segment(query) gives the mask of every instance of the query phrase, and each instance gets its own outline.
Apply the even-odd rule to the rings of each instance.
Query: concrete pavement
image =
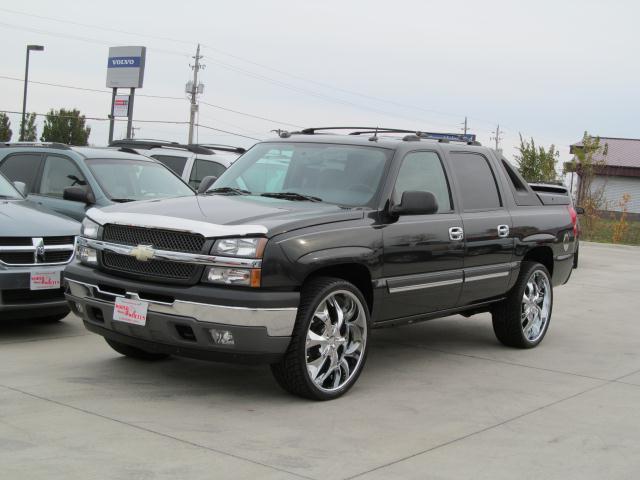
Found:
[[[316,403],[289,396],[277,387],[266,366],[238,366],[177,359],[147,364],[118,356],[99,337],[85,331],[77,318],[69,317],[60,325],[0,323],[0,478],[85,479],[336,478],[537,479],[638,478],[640,467],[640,248],[582,243],[581,264],[567,285],[556,289],[554,312],[549,332],[540,347],[525,351],[505,348],[496,342],[487,313],[466,319],[458,316],[407,327],[375,331],[368,364],[353,391],[334,402]]]

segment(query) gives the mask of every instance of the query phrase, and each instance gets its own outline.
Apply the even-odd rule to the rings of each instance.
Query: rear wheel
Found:
[[[154,361],[168,358],[171,355],[167,354],[150,352],[110,339],[104,338],[110,347],[120,354],[128,357],[141,360]]]
[[[508,346],[520,348],[531,348],[537,346],[543,339],[548,329],[551,318],[553,302],[553,292],[549,273],[543,264],[535,262],[522,262],[519,278],[506,299],[495,306],[492,312],[494,332],[499,341]]]
[[[290,345],[283,359],[278,363],[271,366],[275,379],[285,390],[296,395],[316,400],[329,400],[339,397],[351,388],[359,376],[366,360],[370,327],[370,317],[366,302],[361,292],[352,283],[336,278],[318,278],[313,280],[303,288],[300,306]]]

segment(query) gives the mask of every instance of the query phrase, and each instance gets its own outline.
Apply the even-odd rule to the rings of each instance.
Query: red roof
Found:
[[[640,168],[640,139],[617,138],[611,137],[600,137],[600,145],[608,144],[608,153],[605,159],[608,166]],[[603,160],[602,149],[594,155],[594,160]],[[571,145],[571,153],[573,153],[573,148],[583,146],[581,141]]]

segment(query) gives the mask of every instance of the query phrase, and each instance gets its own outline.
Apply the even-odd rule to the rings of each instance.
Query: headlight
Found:
[[[266,239],[262,238],[230,238],[228,239],[220,239],[216,241],[213,247],[212,253],[216,255],[253,258],[261,258],[266,244]]]
[[[82,222],[81,229],[81,236],[92,239],[96,239],[98,235],[98,231],[100,226],[98,224],[87,217],[86,216]]]
[[[261,269],[255,269],[234,268],[218,267],[209,267],[206,272],[206,281],[210,283],[226,285],[232,285],[253,287],[255,288],[260,287],[261,275]]]

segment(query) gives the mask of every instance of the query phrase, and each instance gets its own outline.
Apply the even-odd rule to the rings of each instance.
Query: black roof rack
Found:
[[[211,149],[198,145],[181,144],[177,142],[171,142],[159,140],[135,139],[124,139],[120,140],[114,140],[109,145],[110,147],[133,148],[144,149],[146,150],[156,148],[173,148],[186,150],[198,154],[214,154],[215,152]]]
[[[66,150],[70,150],[71,148],[70,146],[62,143],[56,142],[30,142],[26,141],[24,142],[4,142],[0,143],[0,147],[41,147],[61,149]]]
[[[230,146],[232,145],[217,144],[199,143],[194,145],[202,147],[213,150],[224,151],[242,154],[246,152],[246,149],[242,147]]]
[[[437,140],[442,143],[455,142],[460,142],[472,145],[481,145],[476,140],[476,134],[449,133],[433,132],[425,132],[407,129],[402,129],[378,127],[349,127],[343,126],[341,127],[314,127],[306,128],[297,132],[291,132],[291,134],[299,134],[312,135],[318,132],[322,132],[334,130],[351,130],[350,135],[355,135],[372,134],[376,136],[379,134],[398,133],[410,134],[403,138],[404,141],[415,141],[418,139],[428,139]]]

